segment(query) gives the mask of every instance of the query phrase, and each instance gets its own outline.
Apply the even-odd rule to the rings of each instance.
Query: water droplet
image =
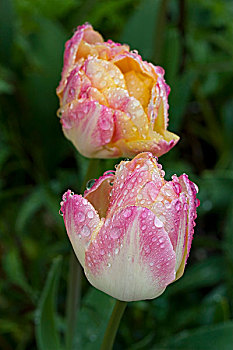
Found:
[[[142,227],[142,231],[145,231],[147,227],[148,226],[144,225]]]
[[[63,216],[63,213],[61,208],[59,211],[59,215]]]
[[[94,179],[92,179],[88,181],[86,185],[86,189],[89,190],[92,188],[95,183],[96,180]]]
[[[119,252],[119,248],[116,248],[115,250],[115,254],[118,254]]]
[[[109,120],[105,119],[102,118],[99,122],[99,127],[103,130],[105,131],[110,129],[111,125]]]
[[[92,219],[94,216],[94,212],[93,211],[89,211],[87,214],[88,218]]]
[[[102,249],[101,248],[100,253],[102,256],[105,255],[105,251]]]
[[[117,227],[113,228],[112,228],[110,232],[110,234],[111,238],[116,239],[120,237],[122,232],[121,233],[121,229]]]
[[[124,217],[127,218],[131,216],[132,212],[133,211],[129,208],[126,208],[123,214]]]
[[[99,85],[101,89],[105,87],[107,83],[105,82],[107,81],[103,80],[99,83]]]
[[[69,94],[72,98],[73,97],[75,93],[75,90],[72,86],[69,90]]]
[[[84,225],[81,230],[81,235],[87,237],[90,235],[90,228],[86,225]]]
[[[82,222],[85,220],[85,214],[81,211],[79,211],[76,215],[75,217],[77,221]]]
[[[132,131],[135,132],[137,131],[137,127],[133,126],[135,127],[132,127]]]
[[[148,264],[152,267],[154,264],[154,262],[150,262],[152,263]]]
[[[163,223],[164,222],[160,221],[156,216],[154,220],[154,225],[158,228],[159,228],[163,227]]]
[[[107,267],[111,267],[111,263],[107,263]]]

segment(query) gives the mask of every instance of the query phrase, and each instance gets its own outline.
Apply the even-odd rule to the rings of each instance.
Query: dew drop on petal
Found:
[[[163,226],[163,222],[156,217],[155,217],[154,221],[154,225],[158,228],[164,227]]]
[[[88,181],[86,185],[86,189],[88,190],[92,188],[95,183],[96,180],[94,179],[92,179]]]
[[[90,232],[90,228],[86,225],[84,225],[81,230],[81,235],[85,237],[88,237],[89,236],[91,231]]]
[[[113,227],[110,231],[110,234],[111,238],[116,239],[120,237],[121,235],[121,229],[117,227],[114,228]]]
[[[110,120],[105,119],[101,119],[101,121],[99,123],[100,128],[103,130],[105,130],[105,131],[110,129],[111,125],[109,121]]]
[[[133,211],[129,208],[128,208],[124,211],[123,215],[126,219],[127,218],[131,216],[132,212]]]
[[[111,263],[107,263],[107,267],[111,267]]]
[[[94,216],[94,212],[92,211],[88,211],[87,215],[88,217],[88,218],[92,219]]]
[[[77,221],[82,222],[85,220],[85,214],[81,211],[79,211],[76,215],[75,217]]]

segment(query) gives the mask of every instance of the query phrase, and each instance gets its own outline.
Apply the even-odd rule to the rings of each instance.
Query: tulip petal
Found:
[[[79,49],[80,45],[83,40],[87,42],[88,43],[93,44],[99,42],[103,42],[103,39],[101,35],[97,32],[93,30],[92,26],[88,24],[84,24],[84,25],[78,27],[76,31],[70,40],[67,41],[65,45],[64,62],[62,74],[62,79],[57,89],[57,92],[59,95],[64,88],[65,84],[65,80],[69,74],[69,73],[74,67],[74,66],[76,59],[77,52]]]
[[[152,180],[156,180],[156,186],[161,187],[164,181],[160,173],[160,170],[157,166],[157,162],[155,158],[149,153],[141,153],[128,163],[128,161],[122,162],[119,165],[116,169],[115,177],[109,207],[109,211],[113,211],[123,206],[135,205],[146,206],[146,200],[140,192],[146,184]],[[140,200],[144,200],[143,204]]]
[[[161,294],[169,283],[175,279],[175,255],[169,238],[164,228],[154,214],[149,209],[132,206],[124,208],[111,216],[106,218],[105,223],[87,249],[85,263],[85,272],[88,279],[95,287],[120,300],[129,301],[155,298]]]
[[[69,189],[63,196],[63,200],[61,203],[61,211],[63,214],[64,221],[68,235],[76,255],[77,255],[78,259],[82,266],[84,266],[85,258],[85,251],[90,243],[92,235],[100,229],[102,222],[101,222],[98,214],[92,205],[84,198],[80,195],[73,195]]]
[[[117,126],[117,128],[121,130],[120,134],[122,138],[128,140],[132,138],[131,133],[132,133],[134,139],[146,137],[148,133],[148,118],[144,111],[143,107],[138,100],[134,97],[130,96],[126,90],[119,88],[116,89],[110,88],[105,90],[104,93],[108,101],[110,107],[115,110],[123,112],[124,114],[120,113],[116,114],[115,122]],[[128,122],[129,118],[131,122]]]
[[[84,198],[86,198],[93,206],[97,211],[99,213],[100,217],[105,217],[109,205],[110,197],[110,192],[111,194],[114,178],[114,172],[110,171],[109,171],[105,173],[105,174],[95,181],[94,185],[88,190],[87,189],[84,193]]]
[[[114,122],[113,117],[114,111],[102,105],[95,101],[89,101],[81,103],[77,101],[65,106],[62,117],[63,129],[65,136],[72,141],[76,148],[84,155],[88,157],[98,157],[102,154],[104,154],[103,146],[109,144],[112,138],[114,130]]]
[[[92,58],[90,58],[86,60],[83,68],[85,73],[92,83],[93,86],[100,90],[113,87],[125,89],[126,87],[124,77],[119,68],[115,66],[112,62],[91,57]]]
[[[120,140],[115,143],[115,146],[121,150],[122,154],[126,155],[129,157],[133,157],[138,154],[143,150],[143,152],[150,152],[159,157],[160,156],[166,153],[172,148],[175,146],[179,139],[180,138],[176,135],[169,132],[171,139],[170,141],[166,141],[161,135],[155,132],[153,132],[153,139],[148,140],[146,139],[131,140],[127,142],[126,140]]]
[[[187,212],[187,220],[185,236],[183,259],[182,260],[179,268],[177,272],[176,279],[180,278],[183,274],[184,270],[189,254],[193,237],[195,222],[196,216],[197,218],[196,209],[199,205],[199,201],[196,197],[198,190],[197,186],[192,182],[189,180],[187,175],[183,173],[178,179],[180,184],[182,188],[183,194],[184,192],[186,196],[186,200],[185,209]]]

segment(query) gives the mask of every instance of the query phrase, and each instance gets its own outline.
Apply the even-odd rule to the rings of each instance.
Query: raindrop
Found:
[[[89,211],[87,214],[88,218],[92,219],[94,216],[94,212],[93,211]]]
[[[160,221],[156,216],[154,220],[154,225],[158,228],[159,228],[163,227],[163,223],[164,222]]]
[[[110,232],[110,234],[111,238],[116,239],[120,237],[121,235],[121,229],[117,227],[113,228],[112,228]]]
[[[115,254],[118,254],[119,252],[119,248],[116,248],[115,250]]]
[[[81,211],[80,211],[76,214],[75,218],[80,222],[83,222],[85,219],[85,214]]]
[[[92,179],[88,181],[86,185],[86,189],[89,190],[92,188],[95,183],[96,180],[94,179]]]
[[[63,216],[63,213],[61,208],[59,211],[59,215]]]
[[[86,225],[84,225],[81,230],[81,235],[87,237],[90,235],[90,228]]]
[[[102,119],[99,123],[100,128],[105,131],[110,129],[111,125],[109,121],[110,120]]]
[[[132,212],[132,210],[128,208],[124,211],[123,215],[126,219],[127,218],[131,216]]]
[[[154,262],[151,262],[150,264],[151,268],[154,264]]]
[[[75,92],[75,90],[72,86],[69,90],[69,94],[72,96],[74,96]]]
[[[111,263],[107,263],[107,267],[111,267]]]

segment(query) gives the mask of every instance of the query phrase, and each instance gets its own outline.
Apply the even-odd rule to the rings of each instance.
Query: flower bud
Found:
[[[164,72],[162,68],[142,60],[141,56],[135,51],[129,51],[129,47],[110,41],[104,42],[102,36],[88,24],[78,27],[72,38],[65,44],[64,63],[61,80],[57,90],[60,101],[60,108],[58,112],[65,136],[71,141],[80,153],[87,157],[98,158],[132,157],[143,151],[150,151],[154,156],[159,156],[169,151],[177,142],[180,137],[168,131],[168,97],[170,90],[164,79]]]
[[[102,291],[122,301],[129,301],[151,299],[159,296],[169,284],[182,276],[190,249],[195,225],[196,211],[199,202],[196,198],[197,186],[189,180],[187,175],[173,176],[171,181],[165,181],[164,172],[151,153],[141,153],[131,161],[123,161],[117,167],[115,172],[107,172],[95,182],[93,186],[84,192],[84,197],[72,194],[70,190],[64,194],[61,208],[67,232],[75,252],[90,283]]]

